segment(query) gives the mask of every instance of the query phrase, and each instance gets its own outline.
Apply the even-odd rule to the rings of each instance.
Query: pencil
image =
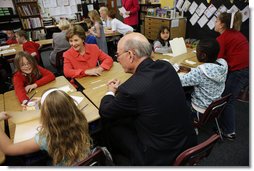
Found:
[[[38,91],[35,91],[25,104],[26,105],[27,105],[37,92]]]
[[[85,105],[85,106],[80,109],[82,111],[84,108],[88,106],[88,104]]]

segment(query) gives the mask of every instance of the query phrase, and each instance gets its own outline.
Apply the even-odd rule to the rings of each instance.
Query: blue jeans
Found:
[[[229,100],[229,101],[225,107],[224,111],[220,117],[219,119],[220,123],[221,126],[224,133],[227,134],[231,133],[236,132],[236,120],[235,103],[240,92],[245,86],[249,85],[249,68],[245,68],[245,69],[229,72],[227,76],[226,84],[225,89],[222,95],[223,96],[228,95],[230,92],[232,95]]]

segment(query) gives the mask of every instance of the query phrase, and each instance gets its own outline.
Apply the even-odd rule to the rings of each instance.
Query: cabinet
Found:
[[[45,35],[45,32],[43,23],[42,18],[40,14],[39,6],[37,0],[14,0],[16,9],[19,16],[20,20],[21,21],[23,30],[27,31],[29,35],[30,39],[35,40],[41,39],[42,36]]]
[[[12,8],[4,7],[0,7],[0,26],[1,30],[14,30],[20,28],[21,28],[21,23],[19,19],[18,15],[14,15],[13,10]]]
[[[144,23],[145,17],[147,14],[147,9],[150,8],[154,8],[161,7],[161,4],[138,4],[140,5],[139,16],[139,22],[140,28],[139,28],[141,33],[144,34]]]
[[[149,40],[153,40],[153,41],[157,39],[157,36],[161,26],[168,26],[170,30],[170,39],[172,39],[176,37],[181,37],[185,38],[186,30],[186,18],[172,19],[156,17],[149,16],[145,16],[145,34],[144,34]]]

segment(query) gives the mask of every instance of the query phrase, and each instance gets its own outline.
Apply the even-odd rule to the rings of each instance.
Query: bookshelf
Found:
[[[150,8],[154,8],[161,7],[161,4],[147,4],[149,3],[145,4],[141,4],[140,2],[139,6],[140,5],[139,15],[139,19],[140,31],[143,35],[144,33],[144,23],[145,17],[147,14],[147,9]]]
[[[13,10],[12,8],[8,7],[0,7],[0,28],[3,30],[13,30],[21,28],[21,23],[18,15],[14,15]]]
[[[38,2],[37,0],[14,0],[15,6],[17,12],[19,17],[22,24],[22,28],[26,31],[27,31],[30,38],[30,39],[35,40],[41,39],[44,34],[45,36],[45,29],[42,18],[40,14],[40,12]]]

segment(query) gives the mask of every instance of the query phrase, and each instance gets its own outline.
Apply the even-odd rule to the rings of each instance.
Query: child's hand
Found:
[[[36,56],[37,54],[38,53],[34,52],[30,54],[33,56]]]
[[[10,118],[10,116],[5,112],[0,112],[0,121],[5,120]]]
[[[33,89],[37,88],[37,84],[35,82],[34,84],[28,85],[25,87],[26,92],[28,93],[32,91]]]

